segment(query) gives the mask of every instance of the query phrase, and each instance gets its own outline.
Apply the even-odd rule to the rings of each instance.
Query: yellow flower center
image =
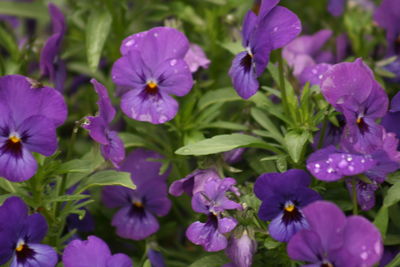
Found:
[[[10,139],[9,140],[13,143],[15,144],[20,142],[22,140],[18,137],[16,136],[12,136],[8,138]]]
[[[142,202],[138,201],[134,201],[136,202],[133,202],[133,205],[138,208],[142,208],[143,206]]]
[[[357,124],[360,124],[362,121],[362,117],[358,117],[356,121]]]
[[[292,212],[295,208],[295,205],[291,204],[285,206],[285,210],[288,212]]]
[[[148,83],[147,82],[147,86],[151,89],[153,89],[157,87],[157,84],[155,82],[151,81]]]
[[[16,248],[15,250],[18,252],[21,252],[22,251],[24,247],[24,243],[20,243]]]

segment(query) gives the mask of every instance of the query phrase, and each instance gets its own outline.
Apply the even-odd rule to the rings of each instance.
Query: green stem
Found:
[[[327,118],[325,118],[320,134],[320,136],[318,144],[318,149],[321,149],[323,145],[325,135],[328,123],[327,120]]]
[[[358,209],[357,196],[357,192],[356,188],[357,182],[356,178],[352,178],[352,194],[353,210],[353,215],[357,215],[358,213]]]
[[[287,98],[285,82],[284,73],[284,68],[282,55],[282,51],[281,48],[278,52],[278,61],[279,79],[279,86],[281,90],[282,97],[282,101],[284,109],[286,113],[286,114],[290,116],[290,114],[288,106],[288,102]]]

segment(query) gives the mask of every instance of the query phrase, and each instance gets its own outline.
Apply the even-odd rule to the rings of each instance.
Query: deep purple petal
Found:
[[[259,19],[263,19],[266,15],[268,15],[271,10],[275,7],[277,6],[280,1],[281,0],[268,0],[270,1],[261,0],[261,4],[258,15]]]
[[[345,0],[329,0],[328,6],[328,10],[330,14],[336,17],[337,17],[342,15],[344,11],[345,5]]]
[[[312,66],[305,67],[299,77],[299,81],[301,84],[305,84],[306,82],[310,82],[311,85],[318,85],[320,86],[326,72],[330,69],[332,65],[324,63],[323,63]]]
[[[257,242],[249,237],[247,231],[244,231],[240,238],[236,238],[235,236],[231,236],[228,243],[228,247],[226,249],[226,253],[228,256],[235,264],[231,264],[234,266],[249,267],[252,265],[253,260],[253,256],[257,249]]]
[[[99,117],[88,116],[87,118],[86,116],[87,122],[83,124],[82,125],[83,128],[89,131],[89,134],[92,139],[97,142],[101,144],[106,145],[110,142],[109,141],[107,137],[107,129],[108,127],[106,123],[103,118]]]
[[[99,238],[95,236],[90,236],[84,241],[78,240],[74,240],[69,243],[64,250],[62,260],[65,267],[86,267],[91,266],[102,267],[106,267],[106,263],[107,259],[112,255],[107,245],[104,241]]]
[[[125,87],[129,89],[129,90],[143,88],[147,81],[147,79],[151,77],[151,73],[149,68],[144,64],[143,60],[139,51],[135,50],[131,50],[127,54],[120,58],[113,64],[112,71],[112,79],[115,84],[121,87]]]
[[[116,111],[115,110],[108,95],[107,88],[103,85],[94,79],[92,79],[91,82],[93,84],[94,88],[97,93],[99,97],[97,104],[99,108],[99,114],[108,124],[112,121],[115,116]]]
[[[132,261],[127,255],[120,253],[118,254],[116,254],[108,258],[106,262],[106,267],[117,267],[115,266],[122,267],[131,267],[133,266]]]
[[[184,193],[184,192],[190,196],[192,196],[196,193],[204,190],[204,184],[211,180],[221,179],[215,170],[210,168],[211,169],[204,169],[206,170],[198,169],[194,171],[185,177],[172,183],[169,189],[169,193],[175,196],[178,196]]]
[[[164,123],[174,118],[178,110],[178,104],[176,100],[170,96],[161,92],[154,95],[148,94],[146,92],[137,90],[132,90],[123,95],[121,102],[121,108],[124,113],[129,117],[133,119],[141,121],[146,121],[155,124],[159,124]]]
[[[147,255],[149,259],[152,266],[153,267],[165,267],[165,263],[163,255],[160,252],[153,249],[149,249],[147,253]]]
[[[290,240],[287,247],[287,252],[290,258],[294,260],[297,260],[315,263],[320,262],[319,256],[324,254],[323,253],[321,241],[317,233],[311,230],[303,229],[295,234]],[[321,265],[316,265],[319,266]]]
[[[110,160],[116,168],[118,168],[121,162],[124,160],[125,156],[125,151],[124,144],[120,137],[119,137],[117,132],[113,131],[110,131],[107,133],[108,143],[109,144],[101,145],[101,151],[103,156],[106,160]]]
[[[248,52],[242,52],[237,55],[232,62],[231,69],[230,67],[229,74],[231,78],[234,88],[238,94],[240,96],[245,99],[249,98],[256,93],[259,87],[259,84],[257,80],[257,76],[255,71],[255,67],[251,57],[249,56]]]
[[[191,89],[193,85],[193,81],[192,74],[187,63],[182,59],[178,59],[174,58],[163,62],[156,68],[154,75],[157,79],[159,81],[158,86],[161,91],[170,94],[179,96],[183,96],[187,94]]]
[[[37,213],[36,213],[27,217],[26,221],[27,229],[27,234],[26,232],[27,238],[29,243],[40,243],[43,239],[47,233],[48,227],[47,223],[45,219],[41,214]]]
[[[159,224],[155,216],[148,212],[145,208],[138,212],[133,211],[132,206],[128,206],[120,209],[114,216],[112,221],[112,225],[116,227],[116,231],[118,236],[135,240],[141,240],[146,238],[159,230]]]
[[[195,222],[190,225],[187,230],[186,233],[187,238],[192,242],[197,245],[201,245],[206,251],[211,252],[217,251],[225,249],[227,245],[227,241],[226,237],[218,232],[216,225],[208,221],[207,223]]]
[[[116,208],[121,207],[132,204],[131,201],[132,196],[134,191],[125,187],[119,186],[104,186],[102,192],[102,200],[105,205],[109,208]]]
[[[246,14],[243,21],[242,32],[242,43],[243,47],[247,47],[249,45],[249,41],[254,30],[256,26],[257,20],[257,16],[254,12],[250,10]]]
[[[224,234],[230,232],[235,228],[238,223],[237,220],[232,217],[227,217],[219,219],[218,220],[218,231],[222,234]]]
[[[22,141],[22,145],[26,147],[30,151],[39,153],[48,156],[52,155],[56,151],[57,147],[57,141],[56,130],[52,121],[46,117],[39,115],[28,118],[21,123],[17,128],[16,132],[20,134]]]
[[[14,182],[21,182],[31,178],[36,172],[37,168],[37,163],[35,159],[30,152],[26,148],[22,148],[21,154],[17,156],[10,153],[4,153],[0,155],[0,176]]]
[[[269,225],[268,229],[271,236],[273,238],[281,242],[288,242],[292,236],[300,230],[305,229],[309,228],[308,227],[307,221],[302,218],[298,221],[293,221],[287,224],[283,221],[283,213],[282,213],[273,219]]]

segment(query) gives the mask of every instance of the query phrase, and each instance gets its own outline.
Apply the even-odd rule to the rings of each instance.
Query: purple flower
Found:
[[[205,54],[202,48],[199,46],[195,44],[190,44],[189,50],[187,52],[184,58],[184,59],[188,65],[190,70],[192,73],[196,72],[199,68],[200,67],[207,69],[210,63],[210,61]]]
[[[204,190],[204,184],[209,181],[214,180],[220,180],[221,178],[217,173],[215,169],[197,169],[185,177],[172,183],[169,189],[169,192],[171,195],[178,196],[182,195],[184,193],[191,197],[196,193]]]
[[[59,8],[53,3],[49,3],[48,7],[52,21],[53,33],[51,37],[47,40],[42,49],[40,57],[40,68],[42,76],[49,76],[55,87],[59,91],[64,91],[64,83],[66,76],[66,71],[64,62],[62,62],[58,55],[61,49],[62,42],[66,31],[66,25],[64,16]]]
[[[105,187],[102,193],[102,199],[106,206],[110,208],[120,208],[113,218],[112,223],[117,229],[117,234],[122,237],[137,240],[144,239],[159,230],[159,224],[155,216],[165,216],[169,211],[171,207],[171,202],[167,197],[167,189],[166,180],[169,172],[159,175],[159,171],[161,166],[161,162],[151,161],[149,159],[161,159],[162,157],[155,152],[143,149],[137,149],[129,154],[118,170],[123,171],[130,172],[132,180],[137,187],[135,191],[121,186],[109,186]]]
[[[246,151],[246,148],[238,148],[231,150],[224,153],[223,155],[224,161],[228,163],[229,164],[234,164],[242,160],[243,153]]]
[[[393,132],[398,137],[400,137],[400,93],[397,93],[392,99],[390,108],[387,114],[382,118],[382,122],[381,123],[388,132]]]
[[[336,17],[341,16],[343,13],[345,8],[346,0],[329,0],[328,5],[328,10],[330,14]]]
[[[335,205],[329,202],[323,201],[318,201],[309,205],[303,209],[303,213],[309,225],[309,229],[304,229],[295,234],[289,242],[287,248],[288,256],[294,260],[309,262],[313,264],[302,266],[335,266],[358,267],[362,266],[371,267],[378,262],[382,255],[383,251],[382,239],[378,230],[371,222],[360,216],[351,216],[347,218],[341,210]]]
[[[400,33],[400,6],[398,0],[383,0],[381,4],[375,11],[374,15],[374,19],[378,24],[380,26],[386,30],[386,36],[388,44],[388,48],[387,55],[390,56],[400,53],[400,48],[398,44],[398,40]]]
[[[187,230],[186,235],[189,240],[195,244],[203,246],[205,250],[210,252],[225,249],[227,246],[228,242],[224,234],[233,230],[237,226],[237,221],[231,217],[223,217],[222,214],[225,210],[238,209],[242,209],[241,205],[227,198],[225,193],[237,182],[232,178],[227,178],[223,179],[214,179],[210,180],[205,183],[203,191],[198,192],[193,196],[192,203],[192,207],[194,211],[208,215],[207,223],[203,223],[198,221],[191,224]]]
[[[332,34],[332,30],[322,30],[312,35],[307,35],[301,36],[295,39],[283,48],[282,55],[288,63],[289,66],[293,68],[293,74],[299,78],[307,67],[313,67],[317,64],[322,63],[332,63],[333,59],[333,54],[329,52],[323,51],[321,50],[327,41],[331,38]]]
[[[57,264],[58,258],[56,251],[51,246],[40,244],[46,234],[48,227],[45,219],[42,215],[37,213],[28,216],[28,208],[20,198],[16,197],[9,197],[0,208],[0,265],[4,264],[12,258],[10,267],[27,267],[34,266],[53,267]]]
[[[232,235],[229,240],[228,246],[226,249],[226,253],[233,263],[234,267],[251,267],[253,260],[253,256],[257,249],[257,242],[253,239],[249,237],[247,230],[244,230],[242,234],[239,238],[236,238],[235,235]]]
[[[182,96],[186,95],[192,87],[193,83],[192,75],[188,66],[184,59],[189,47],[189,43],[185,35],[173,28],[161,27],[157,27],[148,31],[135,34],[128,37],[124,40],[121,46],[122,57],[115,62],[112,69],[112,79],[117,86],[123,88],[124,93],[121,100],[121,107],[123,112],[131,118],[141,121],[146,121],[156,124],[164,123],[174,118],[178,110],[178,103],[171,95]]]
[[[127,255],[120,253],[112,255],[110,250],[107,244],[101,239],[95,236],[89,236],[86,241],[78,240],[73,240],[65,247],[62,259],[65,267],[89,267],[93,266],[100,267],[132,267],[132,261]]]
[[[94,117],[92,116],[87,117],[88,122],[82,125],[82,127],[88,130],[90,135],[96,142],[100,143],[101,151],[103,156],[106,160],[110,160],[116,168],[122,162],[125,156],[124,144],[116,132],[110,129],[109,125],[114,118],[116,111],[112,105],[108,95],[107,90],[102,84],[98,82],[94,79],[90,80],[99,96],[99,100],[97,104],[99,108],[99,115]]]
[[[346,127],[343,136],[346,142],[352,145],[357,152],[364,153],[371,153],[382,145],[383,127],[375,122],[375,120],[382,117],[386,114],[388,103],[388,98],[385,92],[381,87],[374,79],[372,71],[363,63],[361,59],[357,59],[354,63],[340,63],[333,66],[325,73],[321,86],[321,90],[326,100],[346,117]]]
[[[356,189],[357,201],[359,204],[362,210],[366,211],[372,209],[375,205],[375,192],[378,188],[378,183],[374,180],[372,180],[372,183],[366,183],[360,180],[356,180]],[[352,193],[352,183],[351,179],[347,179],[346,182],[347,188],[351,195]]]
[[[26,180],[32,177],[35,173],[37,168],[37,164],[31,152],[36,152],[46,156],[50,156],[56,151],[57,147],[56,127],[62,124],[66,118],[67,112],[66,105],[62,96],[52,88],[46,87],[42,87],[38,88],[36,84],[28,78],[20,75],[7,75],[0,78],[0,176],[12,181],[18,182]]]
[[[308,187],[311,182],[311,178],[305,171],[297,169],[292,169],[282,173],[266,173],[260,176],[256,181],[254,187],[254,191],[256,195],[262,202],[258,214],[261,219],[267,221],[272,221],[269,225],[269,234],[275,239],[282,242],[287,242],[295,233],[301,229],[308,228],[308,224],[303,215],[302,208],[312,202],[321,199],[320,195],[316,192]]]
[[[325,147],[331,145],[336,145],[340,142],[344,127],[345,123],[345,118],[342,115],[336,116],[336,118],[339,124],[339,126],[334,125],[334,124],[327,120],[327,124],[325,134],[323,138],[323,142],[322,147]],[[320,138],[321,138],[321,130],[319,130],[314,137],[314,139],[313,146],[315,150],[318,147]],[[321,125],[318,127],[321,128]]]
[[[263,0],[257,16],[252,10],[248,11],[244,20],[242,32],[242,45],[246,50],[238,54],[233,61],[229,73],[231,77],[233,85],[238,95],[245,99],[247,99],[256,93],[259,87],[257,79],[263,72],[269,61],[269,55],[271,51],[282,47],[286,45],[301,32],[301,25],[300,21],[296,15],[284,7],[278,6],[279,0]]]
[[[165,267],[165,263],[163,255],[160,252],[153,249],[149,249],[147,253],[147,255],[150,261],[152,267]]]

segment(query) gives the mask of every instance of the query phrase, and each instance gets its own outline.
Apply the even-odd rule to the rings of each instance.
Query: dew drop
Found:
[[[176,59],[172,59],[170,62],[171,67],[172,66],[175,66],[177,62],[177,60]]]

